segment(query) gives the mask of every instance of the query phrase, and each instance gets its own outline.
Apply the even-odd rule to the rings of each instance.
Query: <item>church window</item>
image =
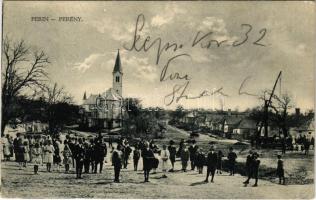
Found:
[[[118,76],[116,76],[116,82],[119,82],[120,81],[120,77]]]

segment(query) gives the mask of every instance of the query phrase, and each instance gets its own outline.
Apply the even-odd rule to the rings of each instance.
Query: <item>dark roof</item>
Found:
[[[114,67],[113,72],[113,73],[118,72],[123,73],[121,63],[120,57],[119,50],[118,51]]]
[[[257,128],[257,124],[256,121],[255,121],[251,119],[245,118],[246,119],[242,119],[242,120],[237,127],[237,128],[242,129],[255,129]]]
[[[240,123],[243,118],[239,116],[227,116],[226,118],[225,116],[226,123],[232,125],[236,125]]]
[[[305,131],[311,131],[315,130],[314,118],[308,120],[303,122],[300,126],[296,127],[296,130]]]

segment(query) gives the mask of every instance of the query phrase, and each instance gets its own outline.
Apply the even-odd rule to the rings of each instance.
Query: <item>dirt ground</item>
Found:
[[[74,168],[71,174],[65,174],[63,167],[58,173],[55,168],[51,173],[45,172],[45,166],[40,166],[40,171],[39,175],[33,175],[33,167],[30,163],[27,168],[19,170],[15,162],[1,163],[1,196],[11,198],[168,198],[203,199],[219,198],[231,199],[235,198],[244,199],[268,199],[310,199],[314,197],[314,184],[296,185],[279,185],[274,182],[278,181],[263,180],[259,180],[259,187],[252,187],[253,181],[246,187],[241,183],[247,178],[238,174],[231,176],[224,172],[223,174],[215,176],[215,183],[204,183],[206,169],[205,168],[203,174],[199,174],[195,171],[181,172],[180,162],[178,160],[175,167],[176,172],[167,174],[168,178],[162,178],[161,169],[157,169],[157,174],[150,174],[150,183],[144,183],[141,159],[139,165],[139,171],[135,172],[132,168],[132,164],[128,164],[128,169],[123,169],[121,173],[121,183],[113,183],[114,170],[109,161],[109,155],[102,174],[84,174],[82,179],[75,179]],[[286,169],[290,174],[292,169],[298,169],[302,166],[307,166],[309,170],[308,176],[313,179],[313,159],[304,159],[300,162],[294,159],[288,159]],[[168,138],[180,139],[187,137],[186,133],[172,128],[168,129]],[[266,165],[270,163],[275,163],[273,159],[266,159],[262,158],[262,164]],[[197,142],[207,142],[210,137],[206,136],[202,136]],[[167,138],[165,141],[157,141],[159,144],[167,142]],[[243,161],[242,156],[236,161]],[[229,143],[233,141],[225,141]],[[296,163],[300,163],[298,167]]]
[[[251,185],[244,187],[242,183],[246,178],[239,175],[229,176],[225,173],[221,175],[216,175],[214,183],[204,183],[205,173],[201,175],[194,171],[183,172],[177,171],[173,173],[168,173],[168,178],[163,178],[159,168],[157,174],[152,174],[149,183],[144,183],[142,171],[135,172],[131,169],[133,165],[129,164],[128,169],[123,169],[121,175],[121,183],[113,183],[113,167],[106,163],[105,169],[102,174],[85,174],[81,180],[75,179],[75,174],[66,174],[55,170],[51,173],[45,172],[45,166],[41,167],[39,175],[33,175],[32,170],[32,166],[29,166],[25,169],[19,170],[14,162],[10,162],[1,164],[2,172],[2,184],[1,189],[2,197],[19,198],[195,198],[257,198],[270,198],[268,199],[280,198],[284,199],[289,198],[309,198],[313,198],[314,194],[314,184],[304,185],[291,185],[285,186],[276,184],[269,181],[259,180],[259,187],[251,187]],[[180,164],[178,161],[175,169],[180,169]]]

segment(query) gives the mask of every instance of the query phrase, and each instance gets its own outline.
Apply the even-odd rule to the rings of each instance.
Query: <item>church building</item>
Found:
[[[122,68],[119,51],[118,51],[114,67],[112,74],[113,78],[112,88],[107,89],[106,91],[100,94],[91,94],[88,98],[85,91],[81,108],[82,120],[81,125],[86,128],[111,129],[118,128],[122,126],[122,119],[124,110],[123,107],[122,87],[123,77],[123,73]]]

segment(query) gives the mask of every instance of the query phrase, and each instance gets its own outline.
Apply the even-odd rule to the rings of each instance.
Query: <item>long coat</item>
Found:
[[[155,158],[154,155],[153,151],[150,149],[145,149],[142,151],[143,163],[143,169],[146,170],[151,170],[153,166],[153,162]]]

